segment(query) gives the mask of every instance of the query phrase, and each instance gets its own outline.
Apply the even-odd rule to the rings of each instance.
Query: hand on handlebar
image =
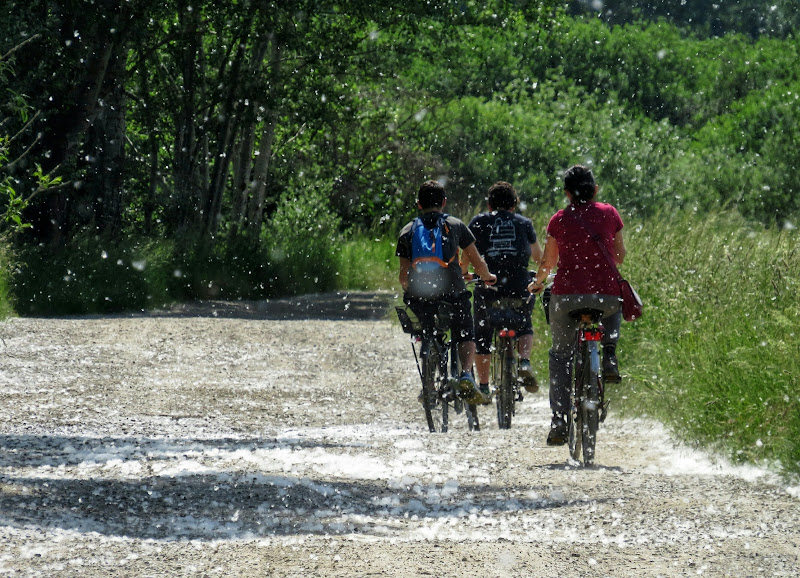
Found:
[[[545,283],[534,280],[528,284],[527,288],[529,292],[533,294],[537,294],[541,292],[545,287]]]
[[[494,274],[490,273],[488,279],[482,279],[483,283],[488,286],[490,286],[494,285],[497,281],[497,276]]]
[[[469,271],[464,271],[466,272],[462,272],[463,279],[468,282],[473,280],[474,278],[474,274]]]

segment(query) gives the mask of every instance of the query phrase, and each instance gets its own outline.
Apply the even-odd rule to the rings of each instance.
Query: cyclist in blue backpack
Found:
[[[444,301],[453,305],[454,312],[451,328],[452,339],[458,344],[460,362],[463,369],[459,384],[468,403],[479,404],[488,402],[488,398],[481,393],[476,384],[472,372],[475,356],[475,343],[470,294],[465,285],[464,273],[470,265],[485,283],[493,284],[496,280],[476,248],[474,236],[462,221],[442,212],[446,205],[445,188],[438,181],[430,180],[422,184],[418,192],[417,205],[421,215],[405,225],[400,232],[396,250],[400,263],[399,281],[404,291],[404,302],[420,317],[430,311],[431,305]]]
[[[531,320],[533,301],[528,299],[529,295],[527,288],[530,278],[529,268],[531,261],[538,266],[543,253],[531,220],[515,212],[520,199],[512,184],[499,180],[488,189],[488,211],[475,216],[468,225],[476,239],[476,247],[498,279],[495,291],[477,287],[474,291],[476,348],[476,369],[481,391],[488,394],[491,361],[490,348],[492,341],[493,329],[487,319],[493,302],[503,298],[519,298],[525,302],[522,312],[526,320],[523,327],[518,330],[519,374],[527,391],[534,392],[538,390],[538,385],[529,360],[533,342],[533,330]]]

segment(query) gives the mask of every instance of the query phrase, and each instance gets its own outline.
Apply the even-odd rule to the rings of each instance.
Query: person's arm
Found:
[[[399,281],[402,288],[404,292],[408,290],[409,278],[409,272],[411,265],[411,260],[400,256],[399,261],[400,259]]]
[[[626,255],[626,250],[624,242],[622,230],[619,230],[616,234],[613,241],[614,245],[615,257],[616,264],[622,264]]]
[[[531,258],[534,264],[538,267],[542,261],[543,251],[538,241],[530,245],[531,249]]]
[[[478,251],[475,243],[471,243],[469,246],[463,249],[463,253],[466,258],[465,261],[472,265],[474,271],[486,284],[493,284],[496,280],[496,276],[490,272],[487,264]]]
[[[556,266],[558,262],[558,249],[556,239],[549,235],[547,237],[543,255],[534,279],[528,286],[528,290],[533,293],[539,292],[544,286],[545,281],[550,273]]]

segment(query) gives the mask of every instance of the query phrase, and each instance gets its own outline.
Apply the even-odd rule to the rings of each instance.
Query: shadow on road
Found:
[[[5,436],[0,439],[4,474],[0,475],[0,517],[2,525],[22,529],[52,529],[142,539],[193,540],[243,539],[280,536],[361,534],[386,536],[411,532],[432,522],[474,518],[490,519],[499,513],[518,515],[567,507],[580,507],[617,498],[554,499],[547,488],[512,488],[479,484],[419,484],[385,480],[338,479],[334,476],[300,475],[259,466],[268,458],[253,459],[255,450],[275,447],[287,452],[297,451],[298,440],[241,439],[237,440],[168,440],[117,438],[97,439],[70,437]],[[219,451],[229,452],[232,461],[219,460]]]
[[[267,320],[377,320],[386,318],[396,298],[396,294],[392,292],[335,292],[331,293],[305,295],[282,299],[274,299],[255,301],[202,301],[178,304],[166,309],[146,312],[131,316],[166,317],[204,317]]]

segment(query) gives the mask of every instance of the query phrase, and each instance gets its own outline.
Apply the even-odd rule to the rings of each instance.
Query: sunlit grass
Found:
[[[4,320],[14,314],[14,309],[10,291],[9,270],[10,272],[9,253],[9,249],[0,243],[0,321]]]
[[[363,233],[353,236],[342,244],[339,259],[337,286],[342,289],[365,290],[397,290],[398,260],[395,254],[396,240],[392,238],[380,238]]]
[[[743,461],[776,463],[786,471],[800,472],[800,340],[798,336],[800,272],[797,231],[753,228],[739,218],[728,213],[714,216],[666,216],[629,227],[627,241],[629,254],[622,273],[633,282],[645,301],[645,316],[633,324],[624,324],[620,349],[622,372],[628,376],[621,387],[612,388],[628,398],[625,408],[660,417],[682,438],[721,449]]]

